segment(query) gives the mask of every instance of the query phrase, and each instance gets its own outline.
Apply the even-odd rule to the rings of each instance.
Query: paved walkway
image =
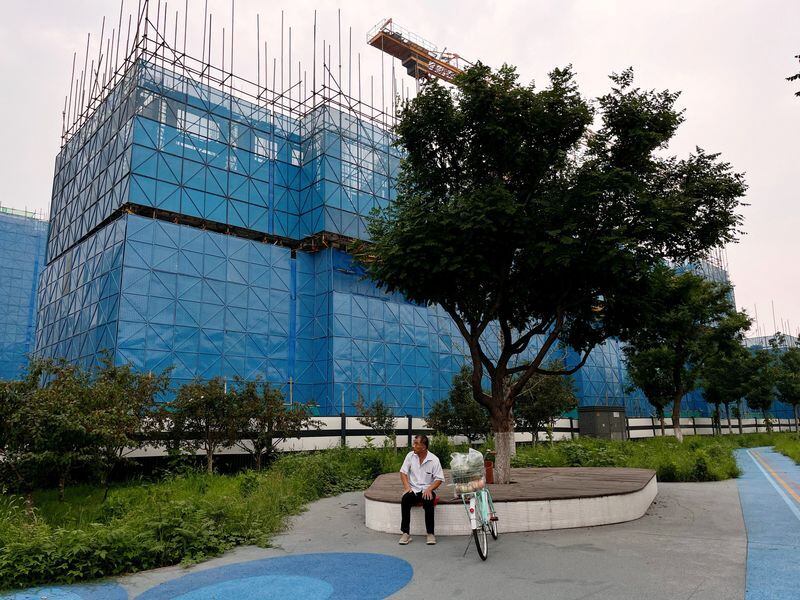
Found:
[[[660,484],[658,497],[645,516],[637,521],[601,527],[502,535],[497,542],[490,541],[489,561],[482,563],[466,537],[441,538],[437,546],[426,546],[422,537],[405,547],[397,545],[398,535],[376,533],[365,529],[363,494],[351,493],[313,503],[307,512],[294,519],[292,529],[274,540],[274,547],[265,549],[245,547],[189,569],[171,567],[128,576],[117,580],[129,598],[234,598],[238,600],[261,598],[383,598],[423,599],[456,597],[580,599],[717,600],[744,599],[746,540],[736,481],[701,484]],[[47,596],[50,600],[89,598],[82,590],[66,587]],[[421,511],[416,510],[411,518],[421,518]]]
[[[800,468],[790,459],[767,448],[758,448],[737,451],[737,460],[744,473],[738,483],[748,538],[747,581],[746,600],[786,600],[800,598],[800,493]]]

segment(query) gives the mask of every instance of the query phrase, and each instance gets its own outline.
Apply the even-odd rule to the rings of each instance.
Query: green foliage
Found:
[[[684,117],[676,105],[678,93],[637,89],[630,70],[611,77],[611,90],[596,101],[597,113],[579,91],[571,68],[552,70],[546,88],[520,84],[515,69],[506,65],[495,71],[479,63],[457,77],[451,90],[432,82],[402,108],[395,133],[404,153],[396,199],[369,223],[371,241],[354,249],[378,285],[388,291],[399,291],[415,303],[440,305],[451,317],[466,341],[473,368],[472,387],[476,399],[490,410],[494,433],[512,432],[515,399],[535,372],[545,372],[542,361],[559,341],[587,357],[591,348],[637,324],[647,272],[666,260],[682,263],[735,239],[741,218],[736,211],[745,189],[744,180],[716,155],[699,151],[683,160],[665,155],[664,151]],[[536,335],[543,336],[529,365],[516,369],[513,359],[526,350]],[[509,436],[503,434],[498,452],[499,473],[507,474]],[[486,346],[489,324],[498,324],[499,347],[494,359]],[[491,380],[491,394],[484,392],[480,384],[485,373]],[[599,124],[591,134],[588,128],[597,120]]]
[[[715,406],[715,412],[717,416],[717,427],[720,428],[720,407],[725,406],[729,411],[731,403],[737,403],[745,395],[750,369],[751,352],[741,345],[734,345],[727,348],[727,352],[718,352],[708,357],[702,367],[700,382],[706,402]]]
[[[450,442],[448,436],[442,433],[437,433],[429,440],[429,451],[439,458],[443,468],[448,469],[450,466],[451,455],[454,450],[453,446]]]
[[[736,355],[744,334],[751,322],[744,313],[736,311],[730,296],[730,286],[713,282],[691,272],[677,273],[667,265],[659,265],[651,271],[649,294],[642,299],[646,309],[642,311],[640,321],[622,336],[626,344],[624,350],[628,374],[632,383],[641,389],[662,418],[664,408],[672,402],[674,423],[681,416],[681,398],[699,386],[705,362],[717,355]],[[676,437],[683,439],[680,430],[676,427]]]
[[[251,381],[247,382],[237,378],[229,400],[233,403],[235,424],[234,428],[238,432],[235,444],[253,456],[257,470],[261,470],[263,462],[273,460],[277,453],[278,445],[289,438],[298,438],[304,429],[319,428],[322,424],[313,418],[315,406],[298,402],[288,407],[280,390],[260,381]]]
[[[792,436],[780,436],[775,442],[774,447],[775,451],[782,453],[795,461],[795,463],[800,464],[800,437],[796,435]]]
[[[213,456],[216,451],[233,446],[238,439],[239,414],[232,393],[228,391],[225,381],[220,377],[205,381],[197,379],[180,387],[174,400],[165,407],[163,415],[171,424],[171,434],[180,446],[192,452],[201,448],[206,453],[206,466],[208,473],[213,473]]]
[[[166,390],[169,382],[168,372],[156,375],[137,373],[128,366],[116,366],[108,356],[102,356],[99,364],[89,369],[55,360],[32,360],[22,381],[4,382],[0,386],[0,460],[7,479],[13,481],[15,488],[27,493],[53,473],[57,479],[61,498],[73,471],[78,468],[88,469],[97,473],[105,483],[112,469],[123,458],[125,451],[141,445],[139,435],[153,423],[153,410],[158,396]]]
[[[64,502],[59,502],[55,491],[36,492],[36,507],[32,513],[25,510],[23,500],[13,495],[0,496],[0,589],[78,581],[132,572],[180,563],[192,563],[217,555],[237,544],[268,545],[270,538],[284,527],[286,518],[301,511],[306,503],[324,496],[367,488],[380,473],[399,471],[403,458],[386,449],[359,450],[342,448],[318,453],[289,455],[279,458],[269,470],[228,476],[194,472],[172,477],[157,483],[138,483],[112,487],[105,503],[101,487],[75,486],[68,489]]]
[[[514,466],[559,467],[567,466],[648,468],[656,471],[659,481],[717,481],[739,476],[739,471],[733,453],[736,448],[776,445],[776,449],[789,438],[786,434],[745,434],[708,437],[691,436],[682,444],[672,437],[660,437],[632,442],[581,438],[556,443],[552,445],[526,446],[519,448],[513,462]]]
[[[470,443],[486,436],[490,432],[489,412],[475,400],[471,383],[472,373],[470,368],[465,366],[453,378],[451,389],[447,397],[440,400],[433,404],[426,419],[427,425],[435,431],[450,436],[464,435]]]
[[[385,446],[394,448],[396,439],[395,428],[396,430],[396,417],[392,407],[378,397],[371,403],[367,404],[360,393],[354,405],[357,412],[360,416],[356,417],[359,423],[374,430],[380,434],[386,436]]]
[[[778,398],[781,401],[792,406],[794,410],[796,422],[800,422],[800,348],[796,347],[786,349],[780,354],[777,367],[776,387]]]
[[[514,411],[517,427],[533,432],[534,445],[538,437],[539,431],[546,430],[551,436],[552,423],[562,415],[577,407],[578,403],[573,381],[570,376],[553,376],[536,373],[531,378],[518,396]],[[554,361],[548,365],[548,370],[557,371],[564,369],[563,361]]]
[[[745,398],[748,406],[751,410],[760,411],[767,422],[767,430],[771,430],[767,413],[771,407],[776,395],[776,385],[778,377],[778,369],[774,350],[758,349],[752,355],[749,375],[746,387]]]

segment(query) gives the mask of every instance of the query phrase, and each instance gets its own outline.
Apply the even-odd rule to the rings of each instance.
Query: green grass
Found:
[[[98,486],[67,487],[66,500],[60,503],[54,490],[36,492],[34,513],[29,515],[20,496],[0,495],[0,589],[86,580],[181,563],[192,563],[219,554],[238,544],[268,545],[273,536],[284,528],[287,518],[302,511],[307,504],[317,498],[367,488],[378,474],[398,471],[405,451],[339,448],[321,452],[285,455],[263,473],[247,472],[236,475],[209,475],[195,471],[157,481],[132,482],[113,487],[106,502]],[[656,469],[660,481],[713,481],[739,476],[732,450],[742,447],[771,446],[800,463],[800,437],[787,433],[765,434],[713,437],[688,436],[682,445],[671,438],[657,438],[628,443],[584,438],[556,443],[520,447],[512,466],[622,466]],[[450,452],[456,449],[438,435],[430,447],[448,465]]]
[[[65,502],[59,502],[55,490],[35,493],[35,512],[29,515],[18,496],[0,495],[0,590],[47,583],[71,582],[138,571],[180,563],[192,563],[221,553],[238,544],[268,545],[271,538],[284,527],[287,517],[301,512],[307,503],[321,497],[366,488],[379,473],[399,470],[404,454],[381,449],[355,450],[344,448],[319,453],[285,456],[264,473],[247,472],[231,476],[190,473],[155,482],[130,483],[112,488],[105,503],[102,490],[92,486],[68,487]]]
[[[800,464],[800,436],[788,436],[788,435],[776,440],[774,447],[775,450],[787,456],[795,461],[795,463]]]
[[[716,481],[737,477],[740,473],[733,454],[733,449],[745,447],[775,446],[777,450],[792,456],[780,448],[794,448],[800,457],[800,443],[792,433],[759,433],[742,435],[706,436],[687,436],[682,445],[671,437],[646,439],[633,442],[602,440],[583,438],[551,444],[543,443],[518,449],[516,458],[512,462],[512,466],[529,467],[596,466],[646,468],[655,470],[660,482]]]

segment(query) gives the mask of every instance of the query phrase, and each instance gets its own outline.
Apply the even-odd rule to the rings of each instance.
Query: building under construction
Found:
[[[13,379],[18,377],[27,363],[29,354],[33,352],[36,317],[36,299],[37,283],[45,261],[45,249],[48,223],[41,216],[33,212],[0,206],[0,262],[3,266],[0,281],[0,379]]]
[[[342,85],[340,57],[338,78],[331,67],[331,50],[322,45],[321,76],[308,77],[299,69],[295,81],[276,87],[276,58],[270,87],[266,52],[256,82],[236,76],[230,68],[211,65],[211,38],[204,33],[202,58],[191,57],[179,48],[176,15],[174,40],[168,43],[166,23],[146,4],[129,22],[128,37],[121,52],[121,33],[111,37],[97,64],[76,77],[65,106],[63,145],[56,161],[46,262],[39,287],[36,353],[91,364],[106,350],[119,362],[152,372],[170,368],[176,386],[194,378],[263,379],[278,385],[291,401],[315,401],[321,414],[353,413],[356,400],[381,398],[399,414],[425,415],[431,403],[446,395],[467,354],[461,336],[445,312],[437,306],[421,306],[378,290],[346,251],[350,241],[368,239],[366,219],[371,211],[391,203],[401,155],[389,135],[393,110],[371,104]],[[575,377],[581,404],[627,404],[628,415],[649,415],[652,409],[639,395],[626,393],[620,344],[613,340],[596,349]],[[419,54],[401,63],[419,80],[426,79],[425,69],[459,68],[461,57],[431,49],[387,21],[368,34],[372,46],[386,34],[427,49],[436,60],[425,66]],[[707,413],[700,399],[686,408]]]

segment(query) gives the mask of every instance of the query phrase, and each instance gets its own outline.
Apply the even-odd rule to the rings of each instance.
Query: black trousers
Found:
[[[434,500],[436,496],[435,492],[431,492],[432,495],[430,500],[422,499],[422,492],[415,493],[413,492],[408,492],[403,495],[401,503],[401,532],[406,533],[410,533],[410,517],[411,509],[421,501],[425,515],[426,532],[429,534],[434,534]]]

